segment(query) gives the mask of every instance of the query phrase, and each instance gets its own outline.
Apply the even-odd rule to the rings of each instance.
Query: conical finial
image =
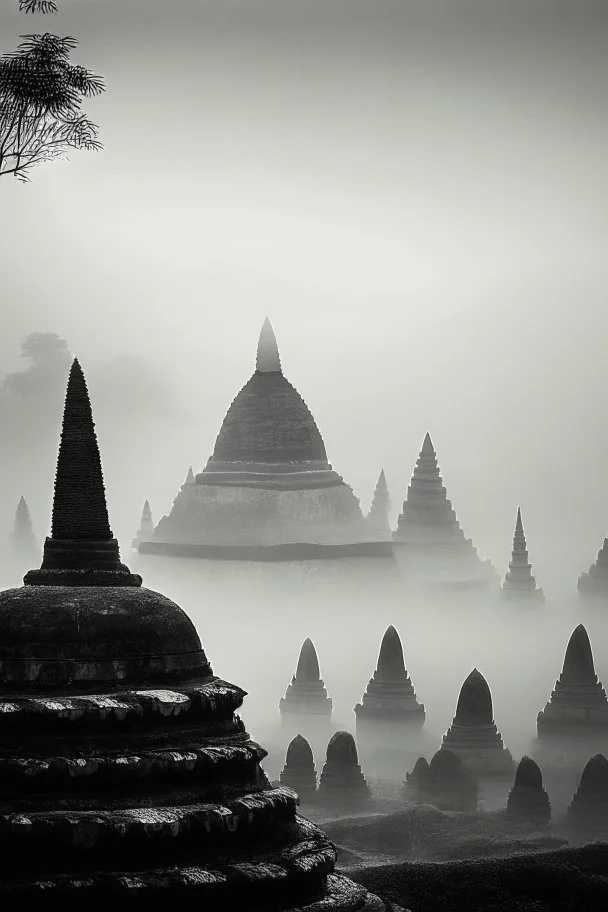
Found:
[[[391,532],[389,517],[390,504],[388,488],[383,468],[380,472],[374,493],[371,506],[367,518],[372,525],[385,532]]]
[[[455,719],[459,724],[493,724],[493,710],[490,690],[484,676],[475,668],[463,683],[458,700]]]
[[[194,484],[195,480],[195,479],[192,466],[190,466],[186,477],[185,484]]]
[[[273,328],[268,318],[266,318],[262,326],[259,338],[256,363],[256,371],[265,373],[270,372],[281,372],[281,367],[277,342]]]
[[[524,788],[541,790],[543,786],[541,770],[536,762],[525,754],[521,759],[517,768],[514,784],[514,788]]]
[[[516,522],[515,529],[515,533],[523,535],[524,533],[520,507],[518,507],[517,512]]]
[[[309,637],[304,642],[302,646],[299,658],[295,677],[297,681],[310,683],[320,681],[320,670],[316,650]]]
[[[70,371],[66,394],[54,492],[51,537],[45,540],[43,561],[40,569],[29,571],[23,581],[27,585],[92,586],[100,585],[119,586],[141,586],[141,576],[130,573],[128,567],[120,562],[118,543],[110,530],[100,458],[86,382],[78,361],[74,360]]]
[[[420,455],[425,456],[436,456],[435,452],[430,436],[429,432],[427,432],[424,439]]]
[[[592,652],[588,635],[584,626],[580,623],[571,636],[566,651],[562,672],[560,679],[563,683],[576,684],[582,684],[595,683],[596,677]]]
[[[391,624],[386,631],[383,637],[378,660],[376,677],[381,680],[392,681],[404,680],[406,677],[406,672],[401,641],[397,631]]]
[[[151,521],[152,517],[150,505],[148,500],[146,498],[142,511],[142,521]]]

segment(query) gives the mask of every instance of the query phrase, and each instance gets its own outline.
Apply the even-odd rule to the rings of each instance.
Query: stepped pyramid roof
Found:
[[[528,558],[528,554],[520,507],[518,507],[513,541],[512,556],[502,587],[503,594],[510,597],[523,598],[533,598],[537,600],[544,600],[542,589],[537,588],[535,578],[531,572],[531,565]]]
[[[597,555],[596,561],[592,565],[588,572],[582,573],[578,581],[578,589],[581,595],[587,596],[604,597],[608,595],[608,538],[605,538],[602,546]]]

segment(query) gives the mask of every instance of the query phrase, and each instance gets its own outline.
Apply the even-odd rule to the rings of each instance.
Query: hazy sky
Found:
[[[106,459],[108,490],[132,491],[132,502],[120,502],[119,526],[127,533],[127,520],[150,495],[155,515],[166,512],[189,463],[202,470],[231,399],[253,371],[257,333],[266,314],[275,326],[285,372],[309,404],[324,436],[330,460],[367,507],[379,469],[384,464],[396,509],[403,495],[426,429],[431,431],[447,487],[465,531],[504,572],[518,501],[539,561],[589,565],[608,530],[608,436],[604,414],[608,325],[606,256],[608,197],[605,168],[608,133],[608,10],[605,0],[350,0],[62,0],[59,17],[19,16],[17,0],[0,3],[0,51],[14,50],[22,33],[48,30],[80,39],[74,59],[106,77],[107,93],[85,107],[99,125],[105,150],[36,169],[28,186],[5,178],[0,182],[0,256],[3,326],[0,335],[0,369],[15,368],[21,336],[36,329],[61,333],[85,365],[129,352],[158,363],[172,377],[188,418],[178,442],[163,431],[123,459]],[[107,422],[98,424],[101,445],[118,452],[118,431]]]

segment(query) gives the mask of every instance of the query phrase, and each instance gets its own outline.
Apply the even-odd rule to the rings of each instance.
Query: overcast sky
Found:
[[[395,507],[402,498],[425,431],[430,429],[447,486],[465,531],[498,564],[506,562],[518,502],[539,560],[590,564],[608,529],[608,434],[605,417],[608,322],[606,146],[608,121],[608,9],[604,0],[350,0],[61,0],[59,17],[19,16],[17,0],[0,0],[0,51],[14,50],[20,33],[48,30],[80,40],[74,59],[104,76],[108,92],[85,107],[99,125],[105,150],[38,168],[27,186],[6,177],[0,182],[1,369],[16,368],[20,338],[33,330],[62,333],[83,363],[130,352],[162,366],[172,378],[190,421],[177,446],[158,429],[157,453],[133,454],[105,469],[110,493],[114,476],[133,485],[133,505],[156,495],[156,514],[166,512],[189,463],[202,470],[229,403],[253,370],[257,335],[266,314],[273,321],[286,374],[308,402],[324,436],[330,460],[367,507],[379,469],[384,464]],[[118,447],[111,425],[98,426],[102,445]]]

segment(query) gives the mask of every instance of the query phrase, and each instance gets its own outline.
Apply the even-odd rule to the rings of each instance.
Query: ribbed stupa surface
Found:
[[[280,700],[279,706],[281,714],[294,715],[330,716],[332,711],[332,700],[328,696],[323,680],[321,679],[317,653],[311,640],[307,638],[303,643],[300,653],[296,672],[287,688],[285,697]]]
[[[414,688],[405,667],[402,645],[397,630],[391,625],[386,631],[382,641],[376,670],[369,682],[361,703],[354,707],[358,726],[363,721],[366,725],[375,721],[382,722],[412,723],[422,726],[425,718],[424,706],[417,701]]]
[[[249,737],[237,713],[246,693],[214,675],[193,625],[181,609],[163,596],[144,588],[122,563],[109,527],[100,463],[93,460],[96,444],[90,413],[84,406],[82,373],[76,363],[69,378],[55,495],[52,538],[48,539],[42,570],[25,578],[44,581],[0,594],[0,894],[7,902],[27,899],[36,907],[48,896],[61,903],[67,894],[85,900],[175,897],[195,899],[204,908],[265,912],[269,909],[302,910],[377,910],[379,901],[357,885],[334,873],[336,850],[319,829],[296,815],[296,794],[286,787],[272,788],[259,764],[267,753]],[[92,477],[82,487],[79,462],[87,450]],[[99,542],[111,545],[99,555]]]
[[[543,787],[542,774],[537,764],[529,756],[523,756],[518,765],[515,777],[514,785],[510,792],[507,800],[506,809],[507,816],[519,820],[542,824],[548,823],[551,816],[551,808],[548,795]]]
[[[537,730],[539,736],[568,732],[572,734],[580,734],[584,736],[590,732],[603,731],[608,737],[608,701],[605,690],[596,675],[590,641],[585,627],[581,624],[574,630],[567,647],[562,672],[551,694],[550,700],[537,716]]]
[[[518,597],[533,598],[537,600],[544,600],[542,589],[537,588],[535,577],[531,574],[532,566],[529,561],[527,547],[520,508],[518,508],[513,540],[512,557],[502,587],[503,594],[509,595],[513,593]]]
[[[513,763],[511,754],[504,746],[501,734],[497,730],[493,717],[492,697],[486,680],[478,670],[474,669],[464,682],[460,692],[455,716],[452,724],[443,738],[442,748],[446,748],[457,754],[471,772],[480,774],[507,773],[512,771]]]
[[[605,538],[602,547],[598,553],[595,563],[591,566],[588,572],[581,574],[578,581],[578,590],[582,595],[599,596],[604,596],[608,595],[608,538]]]
[[[327,747],[326,761],[321,774],[318,791],[318,798],[325,802],[346,807],[357,805],[368,801],[371,796],[370,791],[358,761],[357,748],[353,737],[349,732],[341,731],[335,733],[330,740]]]

